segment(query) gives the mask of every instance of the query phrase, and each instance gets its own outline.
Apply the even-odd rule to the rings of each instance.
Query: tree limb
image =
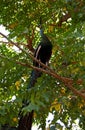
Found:
[[[65,85],[66,86],[71,89],[72,92],[77,95],[85,99],[85,95],[83,94],[79,91],[73,87],[73,80],[69,78],[62,77],[57,74],[52,70],[52,72],[51,72],[48,70],[42,69],[44,68],[39,68],[34,66],[29,63],[23,63],[19,61],[15,61],[16,63],[26,67],[29,67],[38,71],[40,71],[47,74],[52,76],[57,79],[63,82]],[[7,57],[0,55],[0,57],[5,58],[14,62],[14,61],[10,59]]]

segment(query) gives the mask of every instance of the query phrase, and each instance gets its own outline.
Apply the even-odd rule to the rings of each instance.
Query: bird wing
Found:
[[[38,58],[38,55],[41,48],[41,45],[39,45],[35,54],[35,58]]]

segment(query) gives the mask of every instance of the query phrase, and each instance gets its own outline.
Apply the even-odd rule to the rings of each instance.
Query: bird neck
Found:
[[[43,37],[45,35],[43,29],[41,27],[40,32],[41,37]]]
[[[47,37],[44,33],[43,29],[41,27],[40,32],[40,33],[43,43],[45,41],[49,41],[49,39]]]

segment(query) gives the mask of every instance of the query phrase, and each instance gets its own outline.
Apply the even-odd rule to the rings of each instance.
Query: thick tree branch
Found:
[[[51,72],[48,70],[46,70],[42,68],[40,68],[33,66],[29,63],[23,63],[19,61],[15,61],[16,63],[26,67],[29,67],[38,71],[40,71],[49,75],[50,75],[64,83],[65,85],[66,86],[71,89],[71,90],[74,94],[79,96],[85,99],[85,95],[83,94],[79,91],[73,87],[73,80],[72,80],[68,78],[62,77],[57,74],[52,70],[52,72]],[[7,57],[0,55],[0,57],[5,58],[14,62],[14,61],[10,59]]]

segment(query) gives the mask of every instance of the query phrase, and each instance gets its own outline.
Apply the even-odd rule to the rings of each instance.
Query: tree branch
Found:
[[[72,92],[77,95],[85,99],[85,95],[83,94],[73,87],[73,80],[72,80],[68,78],[62,77],[55,73],[54,72],[52,69],[53,72],[51,72],[48,70],[46,70],[42,68],[40,68],[33,66],[29,63],[23,63],[19,61],[15,61],[16,63],[26,67],[29,67],[38,71],[40,71],[47,74],[52,76],[57,79],[63,82],[65,85],[66,86],[71,89]],[[13,62],[15,62],[7,57],[0,55],[0,57],[5,58],[12,61]]]

